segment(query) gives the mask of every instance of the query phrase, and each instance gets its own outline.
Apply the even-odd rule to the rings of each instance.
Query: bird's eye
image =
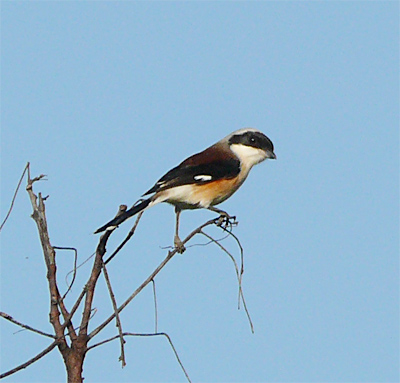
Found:
[[[255,143],[256,141],[255,137],[251,137],[250,140],[251,143]]]

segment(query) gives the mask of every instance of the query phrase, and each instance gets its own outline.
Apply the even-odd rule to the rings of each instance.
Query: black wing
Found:
[[[174,187],[190,184],[203,184],[222,179],[231,179],[238,175],[240,171],[240,161],[236,159],[230,158],[219,161],[215,161],[199,165],[191,165],[183,163],[172,169],[163,176],[159,180],[154,186],[145,193],[143,195],[149,194]]]

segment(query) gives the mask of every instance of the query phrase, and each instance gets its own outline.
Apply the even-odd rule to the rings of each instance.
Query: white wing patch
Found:
[[[210,175],[196,175],[195,177],[194,175],[194,180],[199,181],[208,181],[212,180],[212,176]]]

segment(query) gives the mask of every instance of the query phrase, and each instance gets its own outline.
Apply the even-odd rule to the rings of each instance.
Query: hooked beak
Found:
[[[272,151],[267,150],[266,152],[268,160],[269,159],[275,159],[277,158],[274,152]]]

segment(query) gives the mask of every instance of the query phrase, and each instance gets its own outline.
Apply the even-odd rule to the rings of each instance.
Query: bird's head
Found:
[[[228,144],[230,148],[240,160],[242,164],[250,168],[266,159],[276,159],[276,156],[274,152],[274,147],[272,141],[259,130],[252,128],[243,128],[232,133],[223,139]]]

